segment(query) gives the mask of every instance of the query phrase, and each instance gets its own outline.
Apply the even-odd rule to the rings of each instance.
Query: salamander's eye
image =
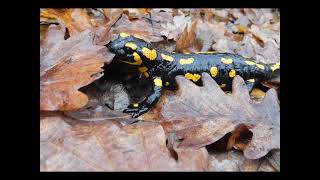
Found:
[[[134,51],[134,50],[128,47],[123,47],[123,50],[128,53],[133,53]]]

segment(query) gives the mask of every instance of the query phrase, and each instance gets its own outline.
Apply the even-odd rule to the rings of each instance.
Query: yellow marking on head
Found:
[[[142,63],[142,61],[138,53],[134,52],[133,54],[134,60],[137,62],[131,62],[120,60],[121,61],[128,64],[135,65],[141,65]]]
[[[189,58],[187,59],[180,59],[179,63],[183,65],[188,64],[190,64],[194,62],[194,59],[193,58]]]
[[[154,80],[154,84],[157,86],[162,86],[162,80],[158,78],[155,78]]]
[[[217,52],[215,51],[210,51],[206,52],[195,52],[195,54],[213,54]]]
[[[278,69],[280,69],[280,63],[277,63],[271,66],[271,70],[274,71]]]
[[[260,64],[256,64],[257,67],[263,70],[266,68],[264,66]]]
[[[165,60],[172,62],[174,59],[173,57],[168,55],[162,54],[161,53],[161,57]]]
[[[123,38],[130,36],[129,34],[125,33],[120,33],[120,37],[124,37]]]
[[[147,71],[149,69],[147,67],[143,66],[144,67],[139,67],[138,70],[142,73]]]
[[[236,76],[236,71],[232,69],[231,71],[230,69],[229,76],[231,78],[232,78]]]
[[[184,52],[184,54],[190,54],[190,52]]]
[[[157,56],[157,54],[156,50],[152,49],[154,50],[151,50],[145,47],[143,47],[142,50],[144,56],[150,60],[155,60]]]
[[[146,78],[150,77],[149,76],[148,72],[145,72],[143,73]]]
[[[255,65],[256,63],[252,61],[245,61],[246,64],[251,65]]]
[[[218,68],[216,67],[212,67],[211,66],[210,73],[212,77],[216,77],[218,73]]]
[[[226,87],[226,84],[220,84],[219,86],[222,88]]]
[[[171,83],[167,82],[166,81],[165,86],[169,86],[170,84]]]
[[[135,62],[136,60],[136,65],[141,65],[142,63],[142,61],[140,55],[137,53],[135,51],[133,54]]]
[[[234,61],[230,58],[228,59],[225,58],[221,58],[221,62],[223,62],[225,64],[230,64]]]
[[[255,81],[255,79],[249,79],[246,81],[254,83]]]
[[[133,107],[137,107],[136,108],[140,106],[138,105],[140,104],[137,103],[133,104]]]
[[[199,80],[201,77],[199,74],[195,74],[187,73],[185,75],[186,79],[187,79],[191,80],[195,82]]]
[[[136,50],[137,49],[137,45],[135,43],[129,42],[125,44],[125,47],[128,47],[132,49],[132,50]]]

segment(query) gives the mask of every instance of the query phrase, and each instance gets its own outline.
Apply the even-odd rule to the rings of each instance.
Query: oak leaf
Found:
[[[77,121],[58,114],[50,114],[46,113],[41,115],[40,126],[40,171],[202,171],[207,170],[208,164],[208,154],[205,148],[197,150],[190,150],[176,148],[177,160],[171,155],[166,145],[166,137],[163,129],[161,125],[155,123],[145,122],[122,126],[118,121],[108,120],[110,121],[91,122]]]
[[[94,45],[94,35],[91,31],[87,30],[64,41],[64,28],[55,25],[51,25],[48,30],[47,35],[41,44],[40,51],[40,109],[51,111],[58,110],[65,111],[74,110],[82,107],[86,104],[88,100],[87,96],[78,90],[80,88],[89,84],[103,75],[103,69],[104,63],[109,63],[114,55],[108,52],[105,46]]]
[[[179,147],[199,148],[213,143],[220,139],[229,132],[241,135],[242,130],[248,130],[252,132],[252,136],[247,145],[241,144],[246,158],[251,159],[257,159],[266,155],[271,149],[280,149],[280,108],[278,102],[277,94],[274,89],[270,89],[260,104],[250,99],[248,90],[243,80],[240,76],[236,76],[233,81],[232,96],[225,94],[214,80],[206,73],[202,73],[203,87],[199,87],[183,77],[178,76],[176,79],[180,89],[174,93],[168,91],[155,108],[141,117],[140,119],[157,121],[157,119],[161,122],[167,133],[176,132],[179,138],[183,140]],[[230,141],[232,146],[237,145],[237,138],[241,137],[233,135]]]

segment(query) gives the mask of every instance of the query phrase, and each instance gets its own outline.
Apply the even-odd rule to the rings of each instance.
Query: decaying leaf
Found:
[[[152,24],[146,19],[139,19],[130,21],[128,16],[125,14],[123,14],[121,18],[117,21],[111,31],[116,34],[123,32],[134,35],[149,42],[158,42],[163,40],[163,39],[159,33],[153,29]]]
[[[105,46],[98,46],[93,43],[94,34],[88,30],[85,31],[76,36],[71,37],[64,41],[64,29],[58,26],[51,25],[48,30],[46,39],[41,43],[40,60],[40,109],[50,111],[59,110],[63,111],[74,110],[82,107],[87,103],[88,99],[86,95],[78,91],[79,88],[89,84],[103,75],[102,70],[104,63],[109,63],[114,55],[108,52]]]
[[[162,28],[163,26],[163,31],[159,32],[162,33],[160,34],[167,37],[167,39],[172,39],[177,40],[178,36],[182,33],[186,26],[190,26],[192,21],[191,18],[192,17],[187,17],[184,15],[179,15],[174,17],[172,21],[173,22],[169,22],[165,24],[161,24]]]
[[[250,160],[245,158],[240,152],[234,151],[228,151],[230,152],[226,152],[222,153],[223,152],[211,154],[210,157],[209,171],[240,171],[242,172],[255,171],[259,168],[260,160]]]
[[[176,42],[176,52],[184,53],[191,52],[196,52],[201,50],[202,49],[202,45],[199,41],[196,36],[196,33],[197,21],[193,21],[190,27],[186,26],[186,27],[182,33],[182,34],[179,35]]]
[[[132,119],[130,114],[125,114],[121,112],[129,103],[141,101],[150,88],[148,84],[141,84],[132,80],[133,74],[122,64],[120,71],[130,75],[114,78],[105,70],[107,81],[102,81],[103,67],[106,63],[109,70],[110,62],[114,56],[104,46],[120,32],[127,32],[154,44],[157,48],[171,52],[184,52],[211,51],[235,53],[259,62],[268,63],[280,62],[280,12],[276,9],[153,9],[146,8],[134,9],[94,8],[61,9],[43,8],[40,12],[40,105],[41,110],[40,117],[40,171],[269,171],[280,171],[280,110],[276,93],[272,88],[267,93],[256,89],[249,95],[242,79],[238,76],[234,79],[232,95],[224,93],[208,74],[201,74],[204,86],[200,87],[182,77],[176,77],[180,90],[165,92],[157,106],[137,120],[146,120],[133,124],[137,119]],[[262,82],[267,87],[275,87],[280,91],[278,79],[274,82]],[[216,148],[223,152],[211,152],[208,146]],[[65,111],[60,113],[46,111]],[[170,139],[171,135],[175,136],[174,140]]]
[[[117,121],[84,122],[70,119],[58,114],[42,114],[40,122],[40,170],[43,171],[200,171],[207,170],[208,158],[206,150],[177,150],[177,160],[172,157],[166,145],[166,139],[164,131],[160,125],[154,123],[146,122],[123,126]]]
[[[176,79],[179,85],[179,90],[175,93],[167,93],[153,110],[141,117],[143,120],[159,119],[167,132],[176,131],[179,138],[184,139],[178,147],[185,147],[198,148],[212,143],[220,139],[226,134],[230,132],[236,132],[239,125],[245,125],[253,134],[252,138],[244,150],[245,157],[251,159],[257,159],[266,155],[271,149],[280,149],[280,110],[275,89],[270,89],[261,103],[257,103],[251,100],[246,86],[242,78],[237,75],[233,82],[232,96],[226,95],[212,78],[206,73],[202,73],[204,87],[197,86],[183,77],[177,77]]]
[[[113,83],[108,81],[104,81],[105,86],[109,86],[105,89],[100,89],[96,84],[96,82],[89,85],[80,90],[88,96],[89,100],[87,104],[84,107],[72,112],[67,112],[64,114],[75,119],[87,121],[101,121],[108,120],[112,119],[120,121],[127,124],[131,123],[137,120],[131,119],[131,114],[121,113],[129,104],[129,99],[128,95],[124,90],[123,85]]]

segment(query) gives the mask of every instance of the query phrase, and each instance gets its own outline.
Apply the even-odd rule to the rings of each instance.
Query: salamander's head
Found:
[[[143,60],[149,59],[154,60],[156,57],[156,51],[154,50],[148,49],[150,48],[150,44],[149,44],[145,41],[134,36],[126,34],[127,33],[120,33],[117,39],[114,40],[107,44],[108,49],[123,61],[123,62],[134,65],[141,65]]]

